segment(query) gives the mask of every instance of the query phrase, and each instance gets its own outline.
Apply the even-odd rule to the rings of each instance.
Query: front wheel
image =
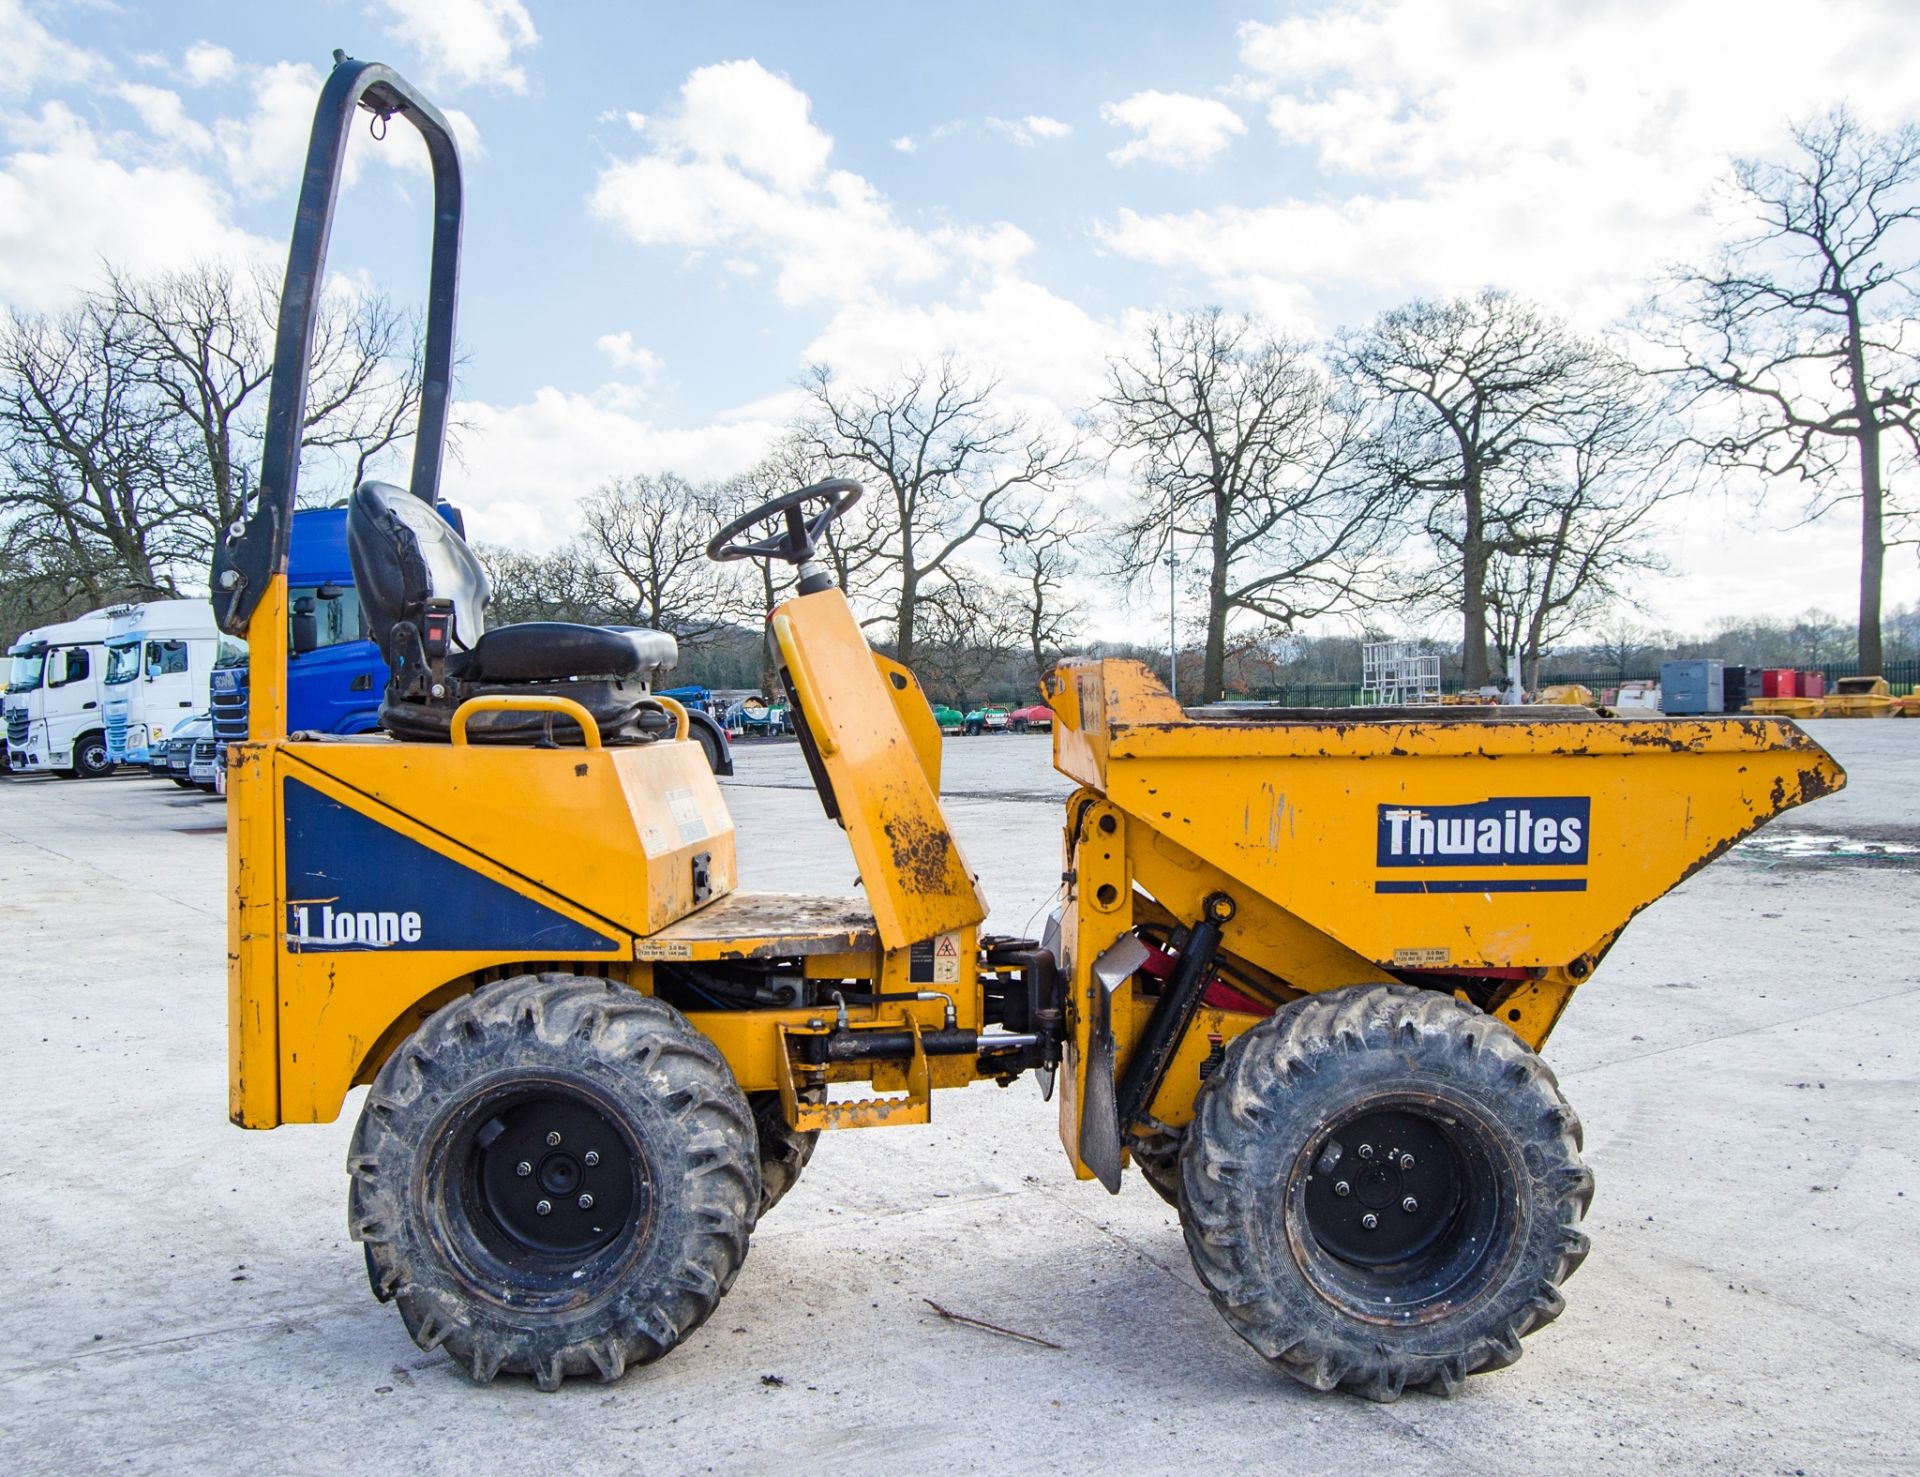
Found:
[[[1451,1395],[1468,1374],[1504,1367],[1520,1357],[1522,1337],[1553,1320],[1564,1306],[1559,1287],[1584,1259],[1588,1243],[1579,1228],[1594,1185],[1580,1157],[1581,1129],[1547,1066],[1506,1027],[1449,996],[1401,986],[1363,986],[1307,997],[1236,1040],[1200,1093],[1181,1153],[1181,1219],[1194,1266],[1229,1324],[1281,1370],[1320,1391],[1339,1387],[1386,1402],[1411,1384]]]
[[[547,974],[517,976],[444,1007],[392,1054],[374,1081],[350,1148],[350,1231],[362,1243],[375,1295],[396,1302],[410,1334],[423,1349],[441,1347],[480,1383],[500,1372],[531,1374],[543,1391],[584,1373],[608,1381],[667,1352],[711,1314],[744,1260],[761,1193],[756,1132],[750,1107],[716,1048],[666,1003],[602,980]]]
[[[102,734],[91,733],[82,736],[76,742],[73,750],[74,772],[79,778],[98,778],[106,776],[112,772],[114,765]]]

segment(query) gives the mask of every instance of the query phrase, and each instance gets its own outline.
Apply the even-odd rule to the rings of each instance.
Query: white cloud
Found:
[[[229,79],[236,71],[236,60],[232,52],[224,47],[205,41],[197,41],[188,48],[183,58],[182,69],[189,84],[197,87]]]
[[[149,135],[156,140],[177,145],[195,154],[211,147],[212,139],[208,129],[187,114],[179,94],[164,88],[129,83],[120,85],[119,94],[136,112]]]
[[[1215,99],[1149,90],[1101,107],[1101,117],[1108,124],[1132,130],[1137,136],[1108,155],[1119,166],[1144,161],[1183,167],[1202,166],[1228,147],[1234,137],[1246,133],[1246,123],[1227,105]]]
[[[636,344],[630,331],[623,331],[601,335],[596,341],[596,347],[606,356],[616,369],[635,371],[643,384],[650,383],[663,371],[664,364],[659,355],[645,346]]]
[[[515,62],[516,52],[535,45],[540,37],[522,0],[381,0],[381,5],[391,18],[387,30],[418,52],[422,77],[455,85],[485,84],[521,94],[527,90],[526,72]]]
[[[757,61],[743,60],[703,67],[692,72],[680,89],[678,109],[650,121],[635,114],[635,126],[651,133],[661,146],[707,164],[732,164],[784,194],[796,194],[815,182],[824,170],[833,146],[832,138],[812,123],[810,98],[785,78],[766,71]]]
[[[32,125],[31,140],[0,164],[0,302],[28,311],[58,310],[82,289],[96,286],[104,263],[140,275],[177,269],[207,257],[271,261],[278,248],[231,225],[222,193],[207,177],[185,167],[144,164],[132,167],[105,156],[93,131],[62,103],[48,103]]]
[[[890,147],[899,152],[911,154],[917,151],[918,145],[916,140],[910,135],[903,135],[889,140]]]
[[[0,0],[0,56],[5,58],[5,66],[0,68],[0,98],[25,98],[44,85],[81,81],[101,73],[106,67],[98,56],[53,34],[28,12],[20,0]]]
[[[1664,4],[1548,8],[1513,0],[1492,9],[1480,0],[1354,0],[1304,16],[1241,28],[1239,95],[1264,99],[1268,122],[1282,141],[1316,155],[1325,175],[1317,192],[1169,216],[1121,211],[1099,233],[1118,252],[1165,267],[1186,267],[1245,300],[1347,293],[1364,300],[1460,291],[1495,282],[1547,300],[1590,325],[1606,321],[1641,295],[1665,261],[1700,254],[1716,225],[1699,207],[1733,154],[1771,153],[1784,143],[1786,122],[1846,97],[1872,123],[1910,115],[1909,77],[1920,60],[1920,37],[1891,0],[1837,0],[1813,13],[1792,0],[1751,0],[1734,26],[1717,0],[1671,0]]]
[[[590,200],[591,210],[643,246],[669,245],[720,252],[734,273],[765,257],[777,266],[776,291],[786,304],[856,299],[889,284],[927,284],[958,262],[999,270],[1032,248],[1028,237],[1002,222],[986,228],[941,227],[922,232],[899,222],[887,198],[859,174],[828,168],[833,140],[813,124],[807,94],[750,60],[700,68],[690,75],[673,107],[657,115],[634,117],[647,151],[603,169]]]
[[[1017,121],[992,116],[985,118],[983,126],[990,132],[995,133],[1022,147],[1032,147],[1038,139],[1056,139],[1071,135],[1071,125],[1045,115],[1028,115]]]
[[[760,458],[784,426],[784,417],[732,416],[695,429],[659,427],[633,414],[621,387],[609,387],[594,394],[569,393],[547,385],[535,391],[528,400],[508,406],[465,400],[459,409],[464,428],[442,483],[449,498],[468,512],[470,535],[482,541],[549,548],[572,531],[580,498],[614,476],[671,470],[693,479],[722,478],[744,471]]]

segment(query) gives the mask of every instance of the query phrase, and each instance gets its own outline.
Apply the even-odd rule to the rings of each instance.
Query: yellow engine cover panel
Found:
[[[700,878],[713,898],[736,886],[735,831],[723,798],[698,743],[676,742],[597,750],[395,743],[294,743],[285,754],[632,934],[649,935],[693,911]]]

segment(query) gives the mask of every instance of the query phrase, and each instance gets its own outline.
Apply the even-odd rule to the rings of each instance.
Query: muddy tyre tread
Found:
[[[764,1217],[794,1186],[813,1155],[820,1136],[820,1131],[797,1132],[786,1124],[779,1092],[758,1092],[748,1094],[758,1137],[758,1156],[762,1185],[757,1216]],[[817,1095],[824,1101],[824,1088]]]
[[[481,1384],[502,1372],[530,1375],[541,1390],[555,1390],[568,1377],[590,1374],[606,1382],[669,1351],[706,1320],[733,1283],[746,1254],[761,1192],[752,1111],[716,1047],[671,1006],[611,981],[562,974],[511,977],[447,1005],[394,1051],[375,1078],[349,1147],[349,1229],[362,1246],[375,1297],[395,1302],[414,1341],[424,1350],[439,1348]],[[434,1250],[421,1207],[396,1193],[413,1175],[423,1132],[457,1100],[460,1078],[497,1068],[518,1052],[531,1061],[586,1046],[596,1063],[619,1063],[619,1076],[644,1081],[655,1110],[676,1129],[677,1173],[654,1208],[660,1252],[640,1258],[653,1274],[640,1280],[624,1277],[574,1310],[531,1316],[465,1294]]]
[[[1307,996],[1236,1039],[1199,1094],[1180,1158],[1183,1230],[1196,1271],[1226,1321],[1283,1373],[1321,1392],[1341,1388],[1375,1401],[1393,1401],[1409,1386],[1451,1396],[1471,1374],[1503,1368],[1521,1357],[1521,1340],[1554,1320],[1565,1307],[1559,1287],[1585,1258],[1589,1242],[1579,1227],[1592,1198],[1594,1179],[1579,1157],[1584,1135],[1550,1068],[1502,1023],[1450,996],[1409,986],[1358,986]],[[1254,1151],[1259,1139],[1274,1135],[1287,1097],[1311,1080],[1382,1048],[1440,1058],[1459,1080],[1517,1105],[1505,1122],[1515,1128],[1534,1193],[1530,1233],[1511,1273],[1487,1306],[1463,1320],[1453,1348],[1436,1349],[1431,1339],[1399,1340],[1355,1318],[1335,1320],[1305,1312],[1315,1296],[1259,1262],[1248,1227]]]

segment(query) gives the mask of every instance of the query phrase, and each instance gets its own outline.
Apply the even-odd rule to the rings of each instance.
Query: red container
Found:
[[[1761,674],[1762,684],[1762,696],[1766,698],[1798,697],[1797,673],[1790,669],[1764,669]]]
[[[1824,674],[1814,671],[1803,671],[1798,674],[1798,697],[1819,698],[1824,696]]]

